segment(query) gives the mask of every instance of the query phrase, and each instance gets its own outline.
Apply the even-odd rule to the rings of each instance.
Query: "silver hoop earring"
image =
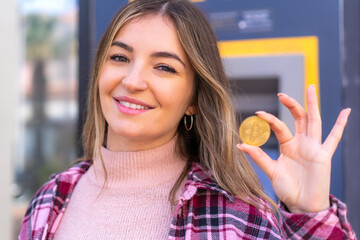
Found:
[[[186,114],[184,117],[184,122],[185,128],[188,132],[189,131],[192,129],[193,125],[193,115],[190,115],[191,120],[190,127],[187,126],[187,120],[186,122],[187,116]]]

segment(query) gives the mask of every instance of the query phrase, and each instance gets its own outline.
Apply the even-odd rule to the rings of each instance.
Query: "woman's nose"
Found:
[[[134,65],[130,70],[127,75],[123,78],[122,83],[128,90],[132,92],[141,91],[146,90],[148,86],[145,74],[144,75],[145,72],[144,67]]]

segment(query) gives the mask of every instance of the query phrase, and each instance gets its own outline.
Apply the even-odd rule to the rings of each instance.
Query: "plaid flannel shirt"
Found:
[[[263,211],[229,194],[220,187],[199,164],[193,164],[185,183],[185,187],[176,208],[169,232],[169,239],[190,239],[194,240],[203,239],[330,239],[357,239],[346,217],[346,205],[335,198],[330,196],[331,204],[330,209],[318,213],[306,214],[292,214],[286,211],[284,206],[280,206],[280,224],[272,213]],[[84,173],[88,170],[92,163],[91,161],[84,161],[59,174],[53,175],[51,180],[42,186],[35,195],[28,208],[23,220],[19,236],[19,240],[49,240],[53,239],[76,184]]]

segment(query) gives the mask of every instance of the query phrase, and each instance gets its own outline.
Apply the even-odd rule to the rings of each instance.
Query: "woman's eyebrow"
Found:
[[[153,57],[159,57],[172,58],[178,60],[186,69],[186,66],[184,62],[183,62],[179,56],[174,53],[166,52],[155,52],[150,55]]]
[[[185,64],[177,54],[169,52],[155,52],[150,55],[153,57],[159,57],[172,58],[179,61],[186,69],[186,65]],[[122,48],[130,52],[132,52],[134,51],[133,47],[130,46],[125,43],[119,41],[115,41],[110,45],[113,46],[117,46]]]
[[[117,46],[122,48],[130,52],[133,52],[133,48],[130,46],[122,42],[118,41],[114,41],[111,45],[112,46]]]

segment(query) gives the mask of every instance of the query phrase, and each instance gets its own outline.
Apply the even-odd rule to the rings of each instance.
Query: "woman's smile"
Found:
[[[154,108],[153,107],[138,100],[123,96],[119,97],[114,98],[116,106],[120,112],[125,114],[134,115],[140,114],[150,110]]]

